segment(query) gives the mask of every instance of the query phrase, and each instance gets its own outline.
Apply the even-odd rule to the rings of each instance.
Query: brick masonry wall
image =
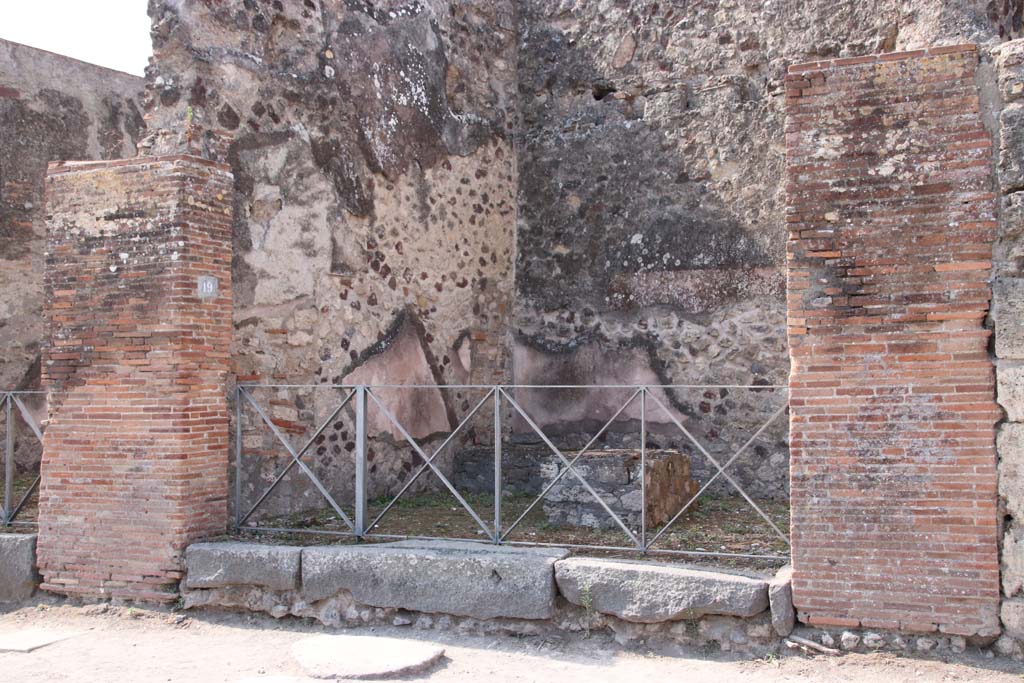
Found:
[[[791,463],[794,601],[802,621],[816,624],[990,636],[998,633],[999,583],[996,485],[994,375],[987,348],[990,332],[983,327],[990,300],[989,278],[996,223],[990,136],[982,124],[975,74],[979,57],[970,45],[794,65],[787,75],[788,330],[791,349]]]
[[[42,465],[38,554],[44,588],[59,593],[155,600],[173,599],[181,572],[181,552],[192,539],[224,530],[227,517],[228,419],[225,384],[230,362],[232,176],[225,166],[192,157],[178,156],[89,163],[51,164],[47,181],[48,240],[45,273],[45,313],[50,339],[43,352],[42,381],[51,394]],[[219,279],[219,293],[214,299],[198,299],[196,279],[204,274]]]

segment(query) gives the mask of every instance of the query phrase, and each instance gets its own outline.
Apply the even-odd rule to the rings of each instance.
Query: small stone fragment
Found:
[[[885,639],[880,634],[872,632],[868,632],[863,637],[863,644],[867,647],[873,649],[884,647],[885,643]]]
[[[418,641],[368,636],[330,635],[324,634],[298,641],[292,647],[292,654],[310,677],[326,679],[361,679],[405,676],[426,671],[443,657],[445,650],[433,644]]]

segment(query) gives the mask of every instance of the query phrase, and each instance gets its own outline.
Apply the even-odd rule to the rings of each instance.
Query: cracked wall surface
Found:
[[[144,127],[138,101],[144,86],[143,79],[0,39],[0,388],[38,388],[39,368],[39,346],[44,334],[42,312],[42,263],[45,240],[43,192],[47,163],[54,160],[78,160],[118,158],[135,155],[135,143]]]
[[[182,146],[229,160],[236,175],[236,369],[241,380],[333,384],[369,377],[382,384],[430,377],[430,383],[513,381],[524,384],[784,385],[789,369],[784,312],[782,187],[784,70],[790,62],[971,41],[990,46],[1020,30],[1015,7],[932,0],[851,4],[778,2],[678,3],[542,1],[500,2],[153,2],[155,65],[148,76],[152,135],[143,146],[155,151]],[[771,416],[786,397],[776,390],[686,387],[663,392],[669,409],[715,458],[726,458]],[[543,429],[567,445],[583,444],[629,395],[621,391],[557,392],[522,392],[521,403]],[[729,470],[753,496],[782,497],[789,491],[785,419],[777,419]],[[401,420],[415,420],[417,438],[450,428],[477,398],[465,392],[393,402]],[[333,401],[281,390],[274,411],[298,433]],[[654,445],[696,451],[661,409],[648,411]],[[346,424],[314,448],[324,467],[354,448],[352,426]],[[632,406],[602,440],[609,446],[631,445],[637,432],[638,407]],[[705,481],[716,470],[706,458],[694,458],[694,475]],[[537,441],[524,420],[514,420],[520,441]],[[251,448],[268,442],[251,434]],[[443,410],[423,409],[440,398]],[[360,370],[373,357],[376,370]]]
[[[1010,4],[928,0],[839,3],[783,1],[673,2],[532,0],[522,3],[518,79],[521,119],[517,148],[520,172],[514,349],[516,382],[699,384],[785,384],[789,368],[785,328],[783,169],[784,74],[789,63],[966,42],[993,43],[1020,31],[1019,11]],[[668,392],[677,415],[714,456],[727,456],[767,418],[778,401],[766,391],[685,389]],[[785,496],[788,486],[785,420],[778,422],[730,469],[753,495]],[[561,431],[585,431],[568,402],[551,399],[533,404]],[[692,447],[668,424],[653,435],[660,445]],[[694,475],[705,478],[715,471],[702,456],[694,458]],[[610,417],[617,406],[610,398],[591,417]],[[665,423],[663,412],[650,417]]]
[[[239,380],[284,384],[491,384],[507,380],[506,336],[511,308],[516,200],[516,168],[513,147],[516,53],[514,3],[437,0],[422,2],[238,2],[151,2],[155,59],[149,74],[147,107],[153,119],[143,148],[153,153],[184,148],[229,162],[236,177],[234,363]],[[385,407],[418,439],[449,431],[478,397],[455,390],[421,395],[380,394]],[[264,390],[270,418],[297,440],[309,423],[323,419],[341,398],[331,388]],[[370,476],[386,490],[402,483],[414,461],[399,432],[379,409],[371,419]],[[355,435],[348,412],[324,433],[313,449],[316,470],[323,473],[350,469]],[[282,483],[277,500],[306,494],[316,503],[319,495],[302,478]],[[275,442],[251,424],[247,444],[274,452]],[[255,491],[268,472],[262,470],[245,489]]]

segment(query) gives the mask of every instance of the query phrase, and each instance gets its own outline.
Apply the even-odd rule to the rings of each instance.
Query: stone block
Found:
[[[403,541],[385,544],[304,548],[302,558],[302,595],[309,601],[321,600],[345,591],[349,591],[356,602],[377,607],[406,609],[412,611],[464,616],[482,619],[501,618],[546,619],[552,616],[556,595],[553,564],[568,555],[567,551],[558,549],[515,548],[465,542],[433,541]]]
[[[1024,588],[1024,536],[1018,523],[1012,522],[1005,530],[1003,538],[1001,557],[1001,578],[1004,597],[1012,597]]]
[[[997,449],[999,457],[999,492],[1004,502],[1006,511],[1016,519],[1024,523],[1024,424],[1016,423],[1005,423],[999,427],[997,439]]]
[[[994,48],[992,52],[998,85],[1003,101],[1008,103],[1024,100],[1024,39],[1018,39],[1003,43]]]
[[[0,603],[25,601],[32,596],[39,582],[39,578],[36,569],[36,536],[27,534],[0,534]]]
[[[1020,276],[1024,275],[1024,192],[1018,192],[1002,197],[1002,203],[1001,222],[998,241],[994,253],[994,264],[995,274],[1000,277]]]
[[[788,565],[779,570],[768,585],[768,592],[771,614],[772,626],[778,635],[784,637],[791,633],[795,625],[795,612],[792,595],[792,567]]]
[[[596,449],[585,453],[573,468],[628,527],[639,529],[642,514],[646,514],[648,528],[653,528],[670,520],[697,491],[698,485],[691,476],[689,456],[677,450],[647,450],[644,477],[646,504],[641,494],[640,451],[633,449]],[[542,507],[549,522],[561,526],[615,529],[619,526],[594,496],[572,473],[567,473],[554,484],[544,499]],[[511,447],[503,453],[502,464],[503,492],[511,494],[539,495],[564,467],[564,463],[546,447],[530,447]],[[488,493],[493,490],[494,459],[492,449],[466,449],[456,454],[453,483],[461,492]],[[564,453],[570,461],[574,454],[568,449]]]
[[[1024,278],[1001,276],[993,282],[993,307],[992,314],[995,324],[995,345],[997,357],[1001,359],[1024,360]]]
[[[186,587],[193,589],[246,585],[260,586],[274,590],[295,590],[299,585],[302,548],[297,546],[276,546],[251,543],[227,542],[191,544],[186,551]]]
[[[1007,420],[1011,422],[1024,422],[1024,366],[1010,363],[1000,362],[997,368],[997,400],[999,404],[1006,412]]]
[[[1002,602],[1000,616],[1005,634],[1019,640],[1024,638],[1024,598],[1018,598],[1014,599],[1006,599]]]
[[[640,528],[641,514],[646,516],[647,527],[652,528],[668,522],[696,492],[698,487],[690,475],[690,457],[678,451],[652,450],[647,452],[643,477],[646,495],[641,492],[641,469],[640,450],[589,450],[573,467],[610,508],[631,528]],[[553,486],[544,500],[543,507],[547,519],[555,525],[610,529],[619,527],[614,519],[573,474],[568,472]],[[558,473],[561,460],[550,460],[547,473],[548,482]]]
[[[741,574],[710,571],[650,562],[635,562],[590,558],[571,558],[555,563],[555,577],[560,592],[571,603],[632,622],[651,623],[692,618],[708,614],[748,617],[758,614],[769,607],[768,581],[764,578]]]
[[[998,173],[1000,185],[1004,194],[1024,190],[1024,103],[1011,103],[1006,105],[1000,114],[999,121],[1001,133],[998,166]]]

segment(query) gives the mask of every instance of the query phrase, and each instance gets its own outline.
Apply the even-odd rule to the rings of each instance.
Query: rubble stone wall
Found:
[[[155,59],[149,75],[147,98],[151,134],[142,147],[151,154],[184,148],[229,163],[235,176],[235,298],[233,364],[239,381],[285,384],[485,384],[503,382],[508,376],[507,334],[511,312],[517,171],[511,138],[515,120],[515,3],[455,0],[367,3],[332,0],[290,3],[234,0],[227,2],[151,2]],[[477,398],[459,391],[379,396],[416,439],[449,431]],[[417,458],[379,411],[371,424],[370,479],[378,493],[401,484]],[[289,436],[299,442],[337,402],[333,390],[283,389],[263,393],[270,417],[295,428]],[[310,453],[314,466],[340,488],[351,476],[355,433],[349,413],[328,429]],[[273,478],[291,459],[278,447],[277,455],[264,458],[251,489]],[[319,496],[298,473],[282,485],[318,504]],[[248,446],[275,447],[257,434]],[[287,503],[286,489],[267,504]]]
[[[885,0],[867,3],[784,1],[667,2],[570,0],[526,0],[521,13],[519,64],[520,125],[517,150],[520,170],[514,355],[516,380],[521,383],[785,384],[789,366],[785,329],[784,244],[784,76],[789,63],[969,42],[991,45],[1021,30],[1010,4],[933,0]],[[677,413],[714,456],[727,456],[771,415],[772,403],[749,391],[681,389],[669,392]],[[735,462],[730,471],[754,496],[786,496],[788,480],[784,419]],[[573,414],[573,402],[554,396],[530,404],[554,431],[597,431]],[[613,396],[593,403],[593,419],[609,418],[618,407]],[[663,447],[691,447],[668,428],[657,437]],[[703,457],[693,458],[694,476],[703,480],[715,471]]]

